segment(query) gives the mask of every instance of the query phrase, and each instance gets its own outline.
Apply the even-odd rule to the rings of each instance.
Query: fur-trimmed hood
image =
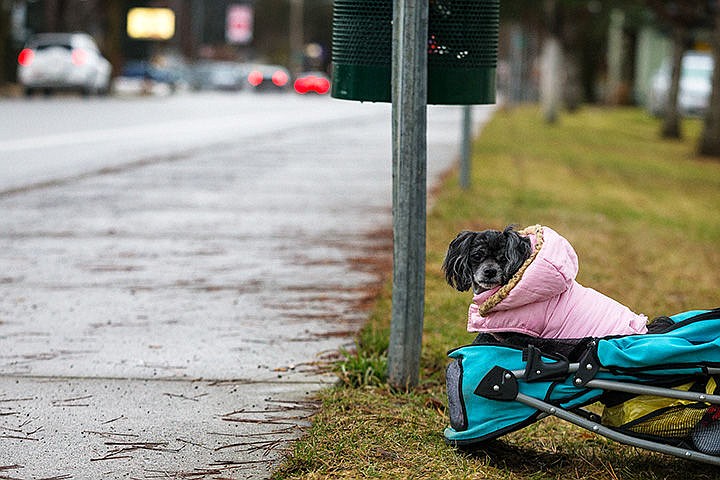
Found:
[[[584,287],[575,281],[578,271],[578,260],[576,252],[567,240],[550,228],[537,225],[525,229],[518,233],[529,236],[533,253],[507,284],[479,294],[475,296],[469,310],[468,332],[514,332],[547,338],[575,338],[646,333],[646,316],[636,314],[618,302],[592,289]]]

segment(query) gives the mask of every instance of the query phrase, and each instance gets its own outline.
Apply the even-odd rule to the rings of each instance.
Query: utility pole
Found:
[[[303,21],[304,17],[304,0],[290,0],[289,36],[290,44],[290,70],[293,75],[297,75],[302,71],[303,63],[304,33]]]
[[[201,48],[205,41],[204,37],[205,31],[204,27],[205,17],[205,6],[201,0],[192,0],[190,5],[191,11],[192,56],[193,60],[199,58]]]
[[[427,60],[428,0],[395,0],[393,18],[392,69],[393,217],[394,251],[393,256],[392,320],[388,356],[388,379],[391,386],[398,389],[408,389],[418,384],[424,310],[425,274],[427,143]]]

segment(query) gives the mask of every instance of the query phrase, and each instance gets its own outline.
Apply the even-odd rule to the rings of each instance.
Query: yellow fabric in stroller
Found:
[[[688,437],[693,429],[700,421],[710,404],[688,400],[673,399],[649,395],[639,395],[620,404],[604,408],[601,423],[606,426],[631,431],[635,433],[657,436],[668,439]],[[711,394],[715,392],[717,385],[714,378],[710,378],[704,388],[705,393]],[[677,390],[688,391],[696,384],[692,382],[673,388]]]

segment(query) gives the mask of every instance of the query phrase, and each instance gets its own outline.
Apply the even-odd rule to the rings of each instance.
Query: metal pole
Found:
[[[290,0],[289,34],[290,44],[290,70],[293,75],[297,75],[302,72],[303,62],[304,34],[304,0]]]
[[[470,185],[471,162],[472,142],[472,105],[464,105],[463,110],[462,135],[461,148],[460,171],[459,184],[462,189],[468,189]]]
[[[388,379],[391,386],[400,389],[410,389],[418,384],[424,308],[426,215],[427,99],[427,60],[428,0],[395,0],[394,8],[392,73],[393,205],[394,256],[391,330],[388,357]]]
[[[192,58],[195,59],[199,58],[201,47],[205,44],[204,35],[204,26],[205,16],[204,5],[201,0],[193,0],[191,4],[192,13],[191,23],[192,21]]]

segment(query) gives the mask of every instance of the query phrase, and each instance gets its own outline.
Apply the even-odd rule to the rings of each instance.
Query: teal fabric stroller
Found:
[[[447,443],[458,446],[478,444],[522,428],[546,416],[551,415],[621,443],[720,466],[720,309],[691,311],[665,318],[669,322],[663,333],[556,341],[546,340],[529,341],[524,347],[509,345],[486,338],[477,343],[452,350],[448,355],[453,359],[446,372],[450,425],[444,432]],[[584,407],[599,402],[604,406],[602,416],[588,411]],[[563,348],[553,349],[554,342],[561,342]],[[563,350],[564,355],[550,350]]]

